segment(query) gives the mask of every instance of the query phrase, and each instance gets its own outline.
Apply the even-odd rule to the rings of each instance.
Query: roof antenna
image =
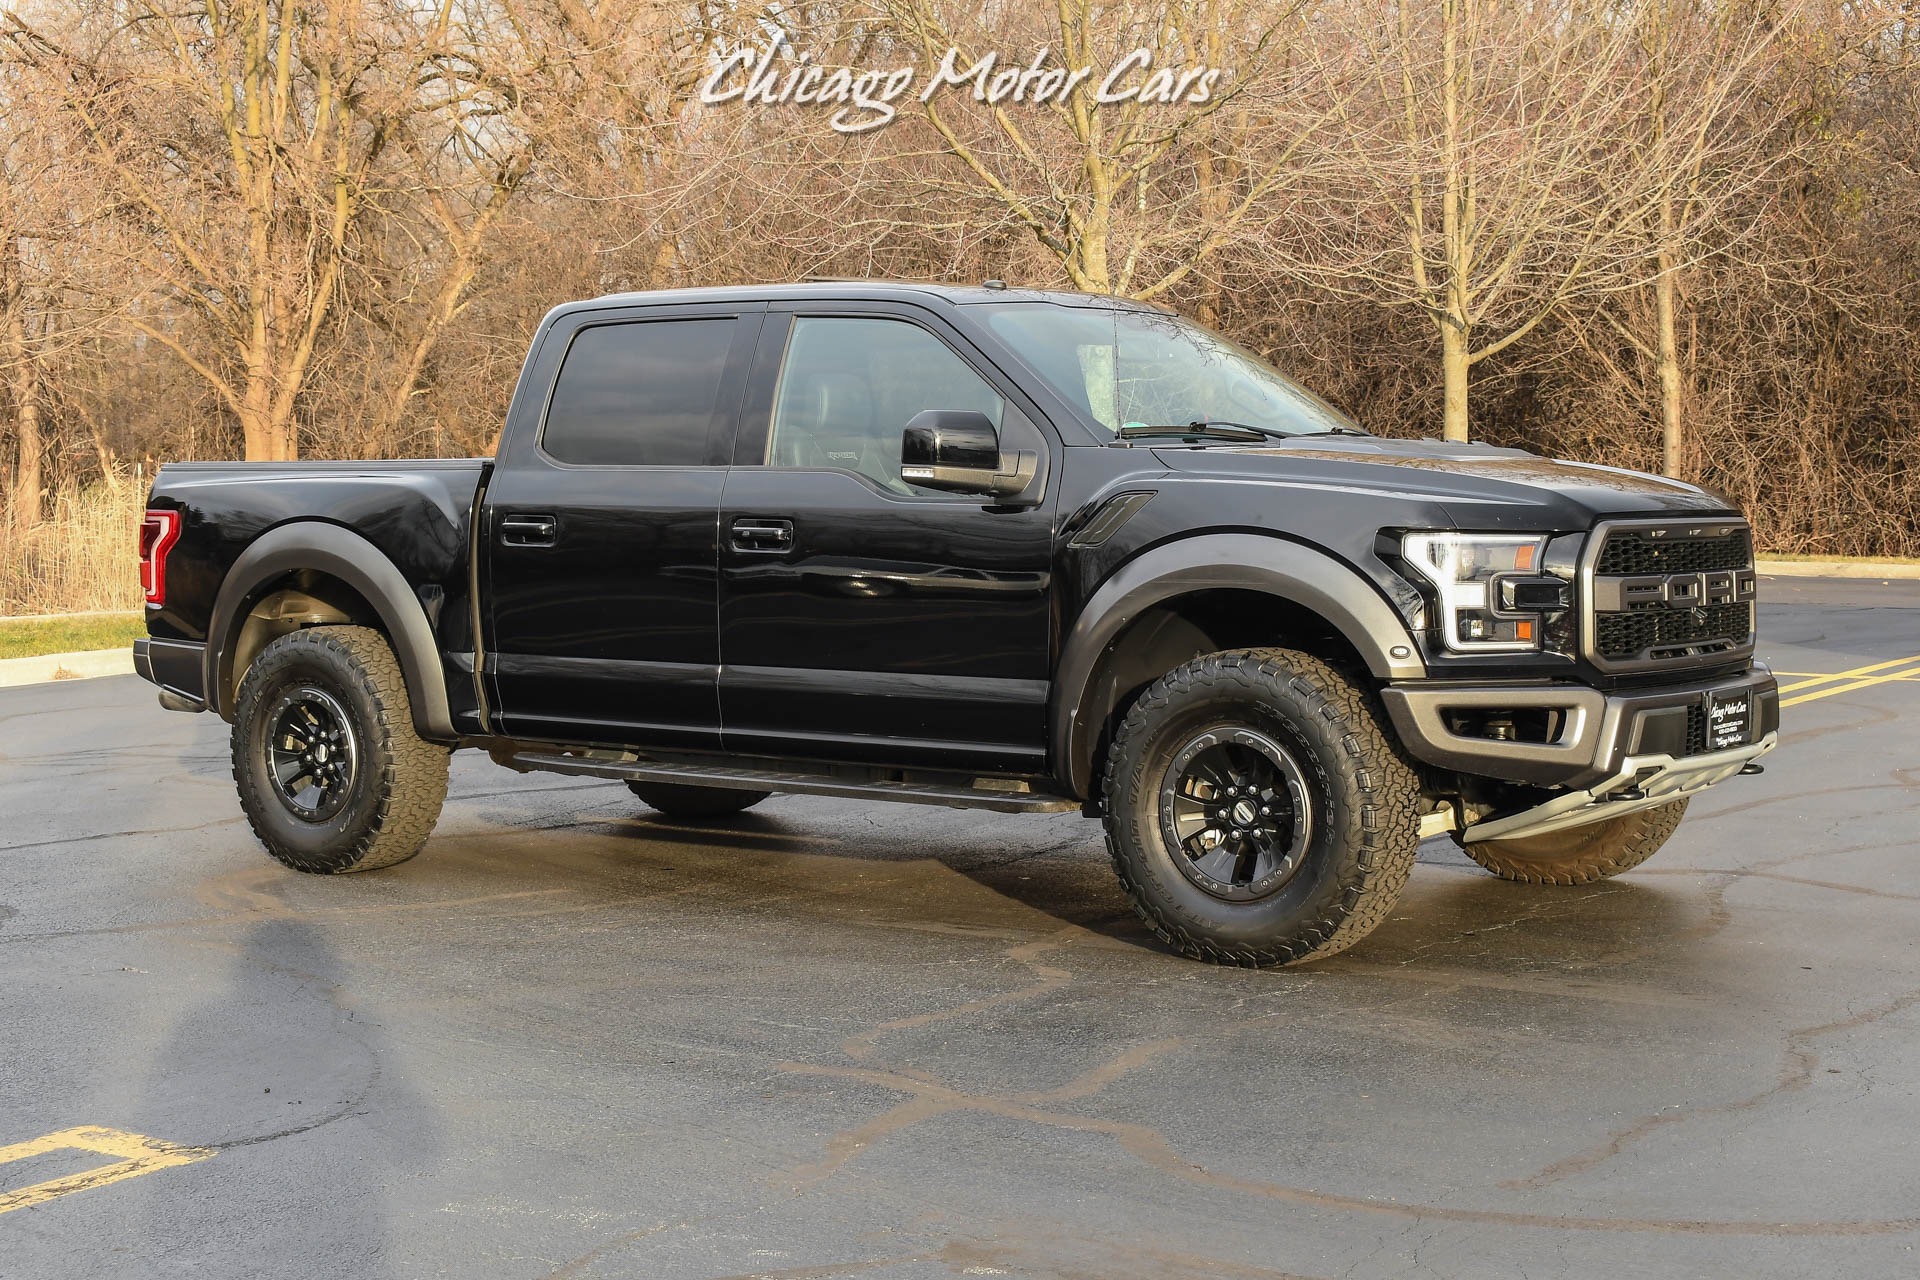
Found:
[[[1007,288],[1006,281],[999,279],[989,279],[983,282],[983,287],[988,290],[1003,291]]]

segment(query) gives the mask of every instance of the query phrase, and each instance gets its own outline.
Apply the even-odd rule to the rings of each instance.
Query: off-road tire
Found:
[[[1374,697],[1317,657],[1274,647],[1205,655],[1161,677],[1133,703],[1112,741],[1104,775],[1104,818],[1114,868],[1137,913],[1152,931],[1180,953],[1209,962],[1255,968],[1329,957],[1363,939],[1388,916],[1408,880],[1418,844],[1416,771],[1387,731]],[[1268,896],[1247,902],[1227,901],[1206,892],[1180,870],[1159,822],[1162,780],[1184,742],[1213,725],[1246,727],[1268,735],[1296,760],[1310,796],[1314,822],[1296,872]]]
[[[691,819],[723,817],[743,811],[767,799],[771,792],[693,785],[629,781],[626,785],[640,799],[650,807],[667,816]]]
[[[1634,869],[1658,851],[1673,833],[1687,810],[1689,799],[1683,798],[1664,805],[1565,830],[1509,840],[1464,841],[1457,832],[1453,838],[1470,858],[1500,878],[1521,883],[1574,886],[1592,883]]]
[[[324,626],[292,632],[269,643],[249,667],[239,688],[231,737],[234,776],[248,824],[273,858],[295,870],[319,875],[367,871],[391,866],[417,855],[434,826],[446,796],[450,748],[422,740],[414,728],[406,683],[392,650],[381,633],[359,626]],[[313,687],[331,696],[346,713],[358,754],[343,808],[325,821],[304,821],[281,798],[267,759],[273,709],[288,689]]]

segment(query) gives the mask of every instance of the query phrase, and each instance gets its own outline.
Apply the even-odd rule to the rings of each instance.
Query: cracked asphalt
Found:
[[[1582,890],[1509,886],[1430,841],[1399,911],[1370,939],[1338,959],[1284,972],[1213,969],[1168,955],[1138,926],[1113,883],[1094,822],[789,797],[712,827],[654,818],[617,784],[511,774],[463,752],[437,835],[416,861],[366,877],[303,878],[267,860],[239,816],[220,721],[164,713],[137,679],[113,678],[0,691],[0,1277],[586,1277],[1363,1277],[1912,1276],[1920,1259],[1920,583],[1764,581],[1761,650],[1788,683],[1875,668],[1801,689],[1767,771],[1702,796],[1668,848],[1639,872]],[[62,1132],[95,1127],[189,1151],[147,1166],[60,1145]]]

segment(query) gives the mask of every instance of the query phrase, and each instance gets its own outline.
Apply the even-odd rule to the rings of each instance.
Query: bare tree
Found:
[[[1644,327],[1621,323],[1613,314],[1620,299],[1601,300],[1595,312],[1653,366],[1657,391],[1662,473],[1677,477],[1689,474],[1685,382],[1679,332],[1681,281],[1690,267],[1703,259],[1736,250],[1749,231],[1724,215],[1733,203],[1797,165],[1808,140],[1785,132],[1797,105],[1764,92],[1774,82],[1777,35],[1798,21],[1800,5],[1789,3],[1766,10],[1725,10],[1693,0],[1645,0],[1632,16],[1640,31],[1646,112],[1637,134],[1626,133],[1653,191],[1642,225],[1626,229],[1641,240],[1642,271],[1653,299],[1652,313]]]
[[[1333,49],[1320,55],[1328,66],[1349,47],[1364,47],[1373,93],[1341,99],[1358,104],[1328,136],[1344,177],[1322,193],[1320,233],[1300,266],[1325,285],[1392,306],[1413,306],[1429,318],[1440,341],[1446,439],[1465,440],[1469,433],[1468,378],[1472,367],[1509,349],[1570,301],[1627,286],[1633,234],[1656,192],[1642,159],[1618,144],[1628,123],[1645,116],[1647,91],[1638,73],[1636,32],[1609,3],[1563,0],[1497,4],[1487,0],[1443,0],[1436,8],[1406,0],[1353,0],[1329,11],[1317,32]]]
[[[570,205],[569,226],[577,216],[590,226],[597,273],[615,287],[668,287],[676,281],[682,256],[683,166],[698,88],[716,48],[760,33],[759,20],[777,24],[777,17],[749,7],[676,0],[636,8],[623,0],[511,0],[506,9],[529,51],[524,122],[539,150],[532,180],[550,202]]]
[[[43,496],[42,394],[38,353],[33,350],[30,329],[34,302],[22,258],[21,241],[14,224],[11,192],[0,194],[0,313],[4,313],[4,354],[13,431],[14,465],[7,498],[13,527],[21,533],[32,529],[40,522]]]
[[[918,111],[953,164],[890,170],[896,181],[914,183],[917,200],[996,205],[1045,249],[1068,284],[1088,291],[1154,299],[1207,272],[1223,244],[1248,232],[1277,193],[1308,178],[1301,159],[1306,141],[1331,111],[1294,77],[1285,53],[1304,26],[1304,0],[1217,0],[1202,4],[1166,0],[1144,5],[1068,0],[1021,23],[993,4],[957,11],[934,0],[883,0],[882,8],[899,39],[920,57],[923,74],[952,89],[927,96]],[[1038,91],[1048,70],[1065,78],[1064,89],[1035,104],[994,98],[994,78],[1025,70]],[[1024,37],[1039,54],[1026,66],[1011,63],[1009,36]],[[1269,145],[1241,149],[1257,133]]]
[[[9,14],[7,36],[13,48],[40,69],[89,144],[86,160],[119,196],[146,249],[138,261],[156,307],[127,321],[202,377],[241,426],[247,458],[282,459],[297,455],[296,410],[351,270],[377,167],[416,114],[441,104],[421,101],[421,85],[445,54],[453,4],[424,11],[359,2],[315,7],[290,0],[250,0],[231,6],[201,0],[177,10],[141,0],[123,21],[118,13],[58,30],[37,29]]]
[[[47,331],[57,270],[47,250],[58,251],[58,227],[48,224],[61,205],[59,157],[37,121],[19,64],[0,60],[0,250],[0,358],[13,446],[13,468],[6,495],[9,522],[16,532],[30,532],[42,519],[45,492]]]
[[[395,116],[394,138],[402,161],[402,208],[383,207],[390,219],[407,224],[396,274],[404,283],[394,304],[399,366],[366,426],[367,439],[391,447],[411,403],[426,391],[421,378],[442,336],[465,307],[490,242],[534,162],[537,146],[521,116],[534,56],[521,27],[502,21],[489,8],[458,20],[450,7],[428,46],[418,83],[418,109]]]

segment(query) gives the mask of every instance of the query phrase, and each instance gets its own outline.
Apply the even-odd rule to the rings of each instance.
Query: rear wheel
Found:
[[[1457,832],[1452,838],[1472,860],[1505,880],[1534,884],[1583,885],[1619,874],[1642,864],[1666,843],[1685,814],[1689,801],[1684,798],[1671,803],[1564,830],[1509,840],[1464,841]]]
[[[245,817],[271,856],[297,871],[325,874],[375,870],[409,859],[420,850],[436,822],[446,794],[450,749],[420,739],[413,726],[406,683],[391,649],[380,633],[364,627],[332,626],[304,629],[275,639],[261,651],[241,681],[231,739],[233,770]]]
[[[1104,792],[1109,848],[1120,879],[1139,915],[1160,937],[1185,954],[1217,963],[1264,966],[1330,956],[1360,940],[1385,918],[1407,883],[1417,847],[1416,774],[1384,731],[1370,696],[1320,660],[1296,651],[1267,649],[1211,654],[1165,675],[1135,701],[1109,750]]]
[[[689,818],[721,817],[743,811],[769,797],[770,792],[693,785],[631,781],[626,784],[632,792],[650,807],[667,816]]]

